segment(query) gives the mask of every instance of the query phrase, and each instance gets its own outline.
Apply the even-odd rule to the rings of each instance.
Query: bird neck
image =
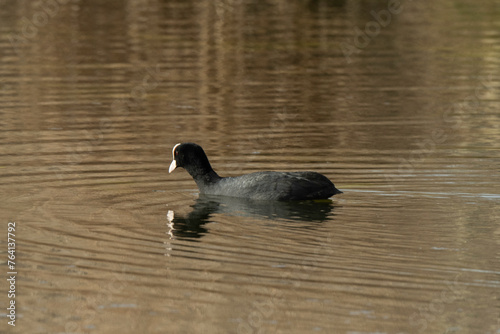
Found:
[[[215,182],[221,178],[211,167],[209,164],[206,166],[200,166],[192,165],[187,168],[186,169],[192,177],[200,189]]]
[[[199,177],[195,179],[195,181],[199,189],[203,189],[202,188],[210,185],[215,183],[218,180],[222,178],[213,170],[212,171]]]

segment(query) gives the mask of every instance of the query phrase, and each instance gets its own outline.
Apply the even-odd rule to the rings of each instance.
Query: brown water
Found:
[[[388,7],[388,1],[355,2],[341,1],[231,0],[209,1],[0,1],[0,157],[1,262],[7,262],[7,223],[16,221],[16,327],[8,325],[8,266],[3,266],[0,307],[1,333],[500,333],[500,71],[500,5],[493,1],[402,1],[402,7]],[[256,203],[240,200],[199,198],[195,184],[183,169],[167,174],[173,145],[187,140],[202,144],[218,173],[226,177],[261,170],[315,170],[328,176],[344,194],[319,203]]]

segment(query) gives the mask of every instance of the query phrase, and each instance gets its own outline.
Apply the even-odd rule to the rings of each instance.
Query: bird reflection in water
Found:
[[[192,210],[186,217],[175,216],[174,211],[169,210],[167,214],[167,221],[169,240],[178,239],[183,239],[192,241],[196,241],[208,232],[205,225],[210,221],[210,217],[215,213],[224,214],[229,216],[252,217],[263,219],[276,220],[278,219],[290,222],[290,228],[315,228],[321,223],[333,216],[334,205],[331,199],[321,200],[295,201],[265,201],[253,200],[231,197],[207,195],[200,194],[200,196],[192,206]]]

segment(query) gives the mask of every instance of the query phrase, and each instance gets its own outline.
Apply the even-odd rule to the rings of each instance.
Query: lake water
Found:
[[[229,0],[107,1],[49,0],[45,1],[0,1],[0,188],[1,256],[0,333],[500,333],[500,4],[496,1],[343,1]],[[325,202],[263,203],[227,198],[199,198],[195,183],[182,168],[168,175],[172,146],[188,140],[203,145],[216,171],[225,177],[263,170],[318,171],[330,178],[343,193]],[[15,222],[15,266],[8,269],[8,237],[8,222]],[[15,270],[15,297],[8,297],[10,273]],[[9,304],[15,300],[15,327],[9,324]]]

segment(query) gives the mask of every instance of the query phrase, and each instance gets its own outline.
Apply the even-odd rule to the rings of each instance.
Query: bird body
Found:
[[[193,178],[202,194],[237,197],[258,200],[302,200],[325,199],[337,194],[341,193],[327,177],[319,173],[310,171],[300,172],[279,172],[273,171],[257,172],[234,177],[220,177],[212,168],[204,151],[199,145],[192,143],[176,144],[173,149],[173,160],[169,169],[169,173],[178,167],[184,167]]]

